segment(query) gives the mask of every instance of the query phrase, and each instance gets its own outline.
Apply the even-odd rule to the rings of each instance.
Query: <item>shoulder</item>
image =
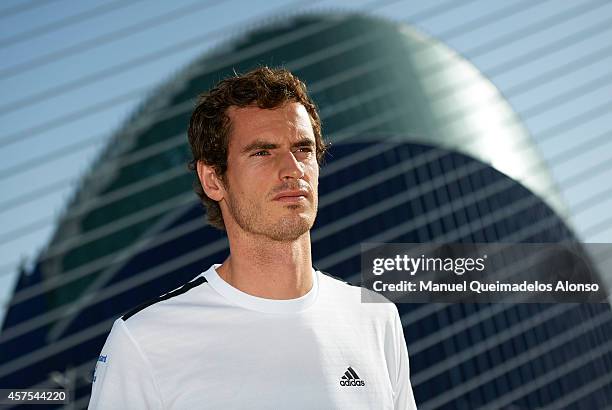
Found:
[[[319,270],[322,280],[322,285],[330,287],[334,290],[340,292],[349,293],[354,295],[358,295],[361,297],[361,301],[365,303],[385,303],[394,306],[393,302],[382,295],[367,288],[359,285],[354,284],[340,277],[336,276],[324,271]]]
[[[392,320],[397,313],[397,309],[394,303],[382,295],[365,287],[357,285],[324,271],[319,270],[321,281],[321,291],[327,298],[337,303],[354,311],[359,311],[361,315],[375,317],[379,320],[383,318],[387,320]]]
[[[153,360],[161,354],[160,346],[165,346],[176,338],[177,329],[184,333],[191,334],[208,326],[202,326],[211,322],[211,317],[218,313],[218,309],[213,308],[221,304],[208,283],[204,274],[201,274],[177,288],[145,302],[124,313],[115,324],[124,335],[132,344],[137,345],[144,355]]]
[[[123,321],[133,325],[148,317],[153,317],[159,314],[165,315],[167,313],[177,315],[181,315],[182,311],[196,295],[201,297],[200,293],[205,290],[207,281],[202,273],[193,279],[179,287],[171,291],[149,300],[133,308],[122,315],[120,319]]]

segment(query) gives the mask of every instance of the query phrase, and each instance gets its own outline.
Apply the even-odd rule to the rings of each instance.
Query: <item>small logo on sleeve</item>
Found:
[[[97,361],[94,369],[92,375],[92,382],[95,382],[96,380],[96,371],[99,363],[106,363],[107,361],[107,355],[100,355]]]
[[[344,374],[340,380],[340,385],[343,386],[365,386],[365,381],[361,379],[360,378],[352,367],[349,366],[347,370]]]

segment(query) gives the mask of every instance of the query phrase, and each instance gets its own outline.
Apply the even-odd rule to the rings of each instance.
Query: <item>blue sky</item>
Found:
[[[53,0],[20,12],[16,8],[27,6],[28,1],[4,0],[0,5],[0,207],[0,300],[6,301],[14,279],[14,268],[20,259],[32,261],[47,241],[77,181],[106,142],[149,93],[195,57],[272,16],[310,10],[323,11],[357,10],[410,24],[453,47],[489,77],[523,119],[545,160],[603,134],[597,141],[563,161],[550,161],[551,171],[572,214],[572,222],[583,242],[612,242],[612,224],[609,220],[612,194],[601,194],[610,189],[612,152],[612,83],[609,72],[612,65],[612,3],[605,1],[519,1],[491,2],[487,0],[414,2],[316,1],[292,2],[284,0],[264,1],[165,1]],[[40,94],[161,50],[163,56],[148,64],[128,64],[121,73],[42,100]],[[8,202],[38,189],[57,186],[52,193],[13,206]],[[48,154],[76,143],[87,147],[57,160],[49,160]],[[85,109],[115,97],[120,99],[89,115]],[[500,38],[498,45],[485,52],[480,47]],[[533,110],[548,100],[552,107],[542,112]],[[439,7],[436,13],[424,18],[422,12]],[[563,74],[544,75],[554,69]],[[583,115],[575,121],[565,121]]]

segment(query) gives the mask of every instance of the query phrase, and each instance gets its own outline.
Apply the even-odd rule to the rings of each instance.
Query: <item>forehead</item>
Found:
[[[230,137],[230,141],[239,142],[237,141],[246,142],[250,139],[266,137],[310,137],[314,139],[314,135],[310,118],[307,111],[303,105],[299,103],[291,102],[274,109],[262,109],[256,106],[251,106],[242,108],[234,107],[230,107],[227,112],[231,122]]]

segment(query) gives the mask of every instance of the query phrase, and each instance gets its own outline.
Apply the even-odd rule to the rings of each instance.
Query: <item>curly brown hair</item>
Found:
[[[307,93],[306,85],[288,70],[280,68],[271,68],[263,66],[255,69],[245,74],[225,79],[207,92],[200,95],[189,124],[188,137],[193,159],[188,163],[188,168],[195,172],[194,190],[207,209],[207,217],[209,224],[222,230],[226,229],[218,202],[208,197],[203,189],[197,174],[197,162],[201,161],[214,169],[218,177],[226,184],[225,175],[227,168],[227,155],[231,122],[226,110],[231,106],[239,107],[256,106],[263,109],[275,109],[290,101],[302,104],[306,109],[311,121],[315,138],[317,162],[321,167],[328,145],[323,141],[321,122],[316,106]]]

